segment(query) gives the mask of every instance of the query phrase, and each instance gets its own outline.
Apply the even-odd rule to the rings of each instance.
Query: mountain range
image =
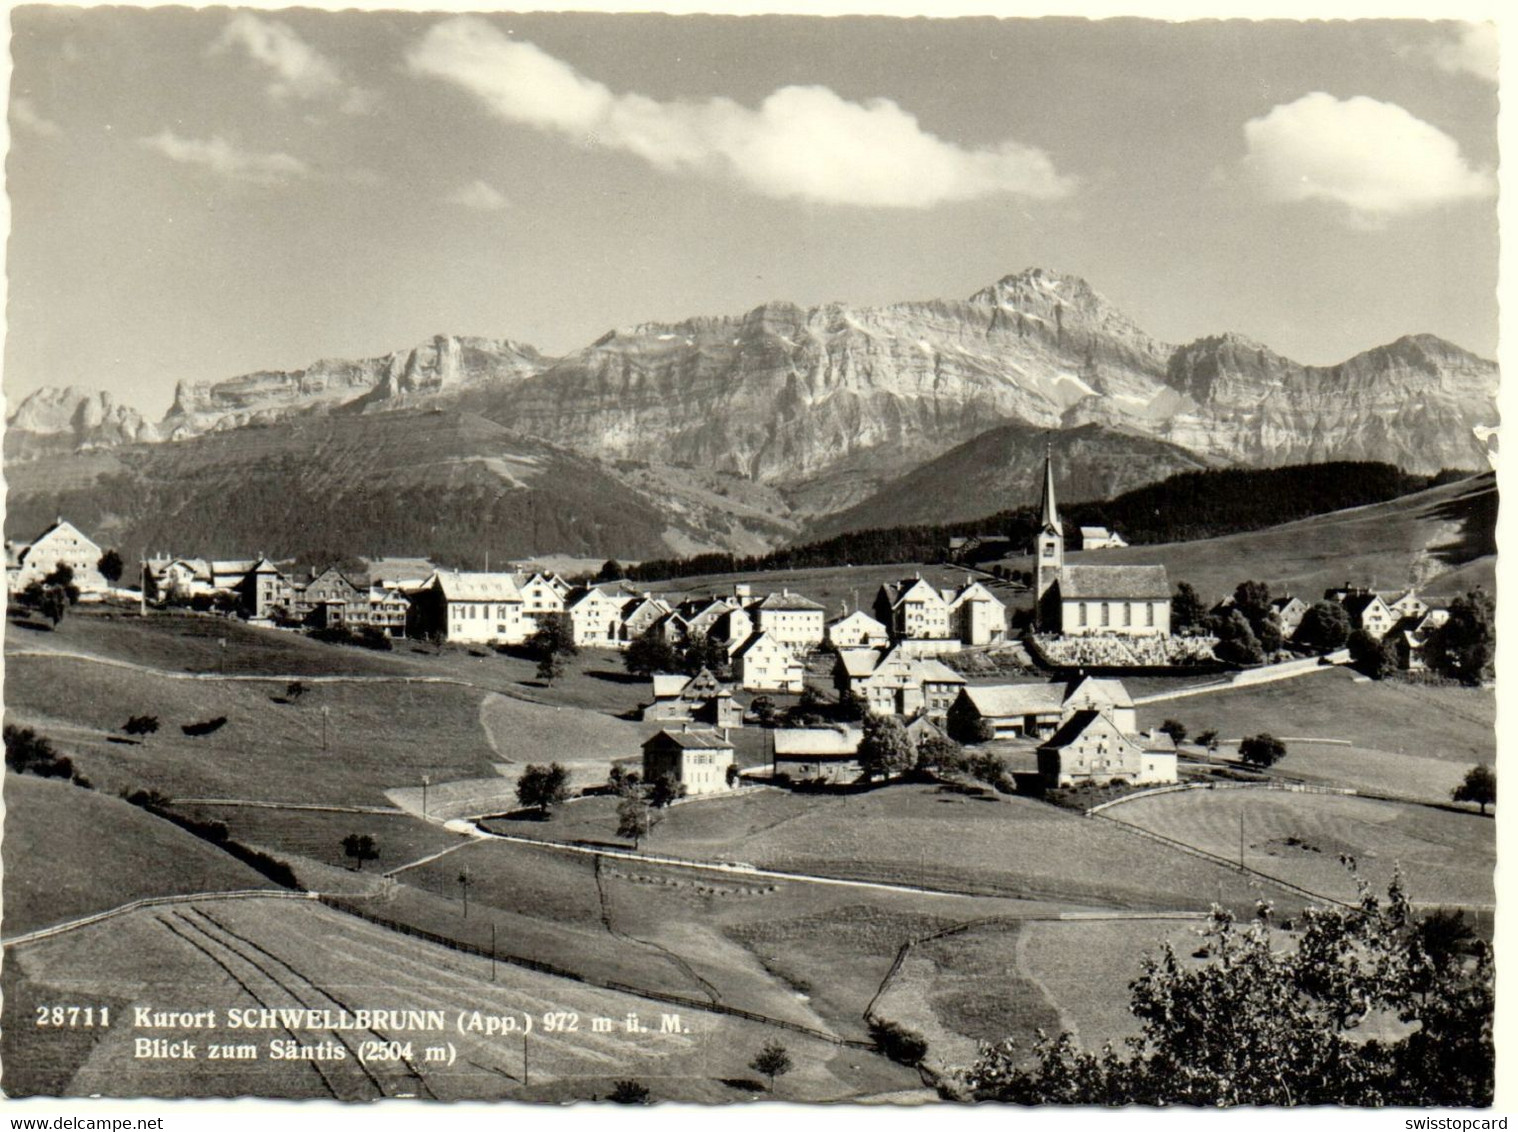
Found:
[[[214,382],[180,384],[169,412],[158,423],[83,387],[38,390],[16,406],[5,437],[13,514],[60,510],[46,501],[109,466],[114,477],[187,473],[180,491],[193,491],[197,465],[216,481],[232,449],[215,438],[256,429],[269,463],[237,466],[254,478],[300,475],[328,483],[331,496],[301,497],[303,518],[362,496],[361,461],[341,462],[355,436],[397,448],[365,459],[401,470],[419,442],[408,430],[363,422],[441,414],[467,442],[442,447],[488,480],[491,498],[553,508],[557,477],[546,473],[525,484],[517,460],[576,469],[572,507],[583,507],[590,478],[605,479],[604,499],[636,500],[625,534],[590,519],[517,530],[512,553],[568,551],[638,557],[717,548],[752,553],[800,535],[948,516],[980,516],[1025,501],[1050,434],[1057,433],[1066,498],[1098,498],[1199,467],[1265,466],[1339,459],[1377,459],[1417,472],[1486,467],[1497,424],[1497,365],[1432,335],[1410,335],[1328,367],[1304,366],[1231,332],[1177,346],[1158,341],[1079,278],[1034,267],[964,298],[866,308],[769,303],[735,317],[703,317],[616,330],[561,358],[511,340],[439,336],[413,348],[361,361],[325,360],[293,372],[260,372]],[[129,509],[100,516],[105,536],[127,542],[146,525],[189,548],[208,536]],[[457,487],[457,466],[428,458],[406,473],[408,491]],[[291,526],[274,490],[258,523],[270,553],[300,553],[280,531]],[[318,435],[329,438],[326,453],[299,447]],[[389,552],[424,552],[425,546],[386,547]]]

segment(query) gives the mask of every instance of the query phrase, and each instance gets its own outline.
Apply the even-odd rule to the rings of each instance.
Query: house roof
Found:
[[[260,560],[215,560],[210,563],[210,568],[213,576],[244,575],[251,571]]]
[[[438,588],[447,601],[522,601],[521,596],[511,575],[507,573],[460,572],[439,570],[435,572],[434,577]]]
[[[1065,697],[1066,702],[1077,698],[1081,698],[1115,707],[1126,708],[1135,707],[1134,702],[1121,681],[1114,678],[1102,678],[1087,676],[1081,678],[1070,685]]]
[[[699,729],[675,731],[663,729],[644,742],[644,748],[665,742],[672,743],[682,749],[722,749],[733,750],[733,744],[722,736],[720,732],[712,729]]]
[[[750,608],[769,611],[824,611],[824,605],[798,594],[785,591],[780,593],[770,593],[765,597],[751,604]]]
[[[944,731],[925,715],[921,715],[908,724],[905,729],[908,735],[915,743],[920,743],[930,736],[946,737]]]
[[[860,729],[847,728],[788,728],[776,729],[773,733],[775,758],[822,757],[856,757],[863,733]]]
[[[1079,528],[1082,539],[1091,538],[1106,538],[1110,536],[1109,530],[1102,526],[1083,526]]]
[[[877,628],[883,633],[887,631],[885,626],[871,615],[861,610],[856,610],[847,614],[834,619],[827,623],[830,629],[856,621],[868,622],[870,626]]]
[[[1049,739],[1042,744],[1040,749],[1065,747],[1076,741],[1091,727],[1101,720],[1105,720],[1114,730],[1118,730],[1115,723],[1102,712],[1094,709],[1083,709],[1075,712],[1061,725]]]
[[[959,684],[966,684],[966,677],[934,658],[920,658],[913,666],[914,675],[922,682]]]
[[[1004,603],[993,594],[979,581],[972,581],[963,586],[954,597],[951,603],[951,608],[956,607],[968,601],[987,601],[1004,607]]]
[[[768,633],[760,631],[753,634],[732,653],[733,659],[737,659],[746,655],[757,648],[762,643],[773,645],[789,654],[791,650],[786,646]]]
[[[966,686],[962,693],[983,717],[1002,717],[1061,711],[1066,688],[1060,684],[1043,683],[1039,684],[1017,684]]]
[[[1079,565],[1063,567],[1059,582],[1061,599],[1089,599],[1108,598],[1128,600],[1169,600],[1171,591],[1165,566],[1159,565]]]
[[[849,677],[865,677],[873,673],[881,662],[883,655],[879,650],[871,648],[842,648],[837,650],[838,662]]]
[[[1384,604],[1378,595],[1372,592],[1368,593],[1361,592],[1348,595],[1344,599],[1343,606],[1352,617],[1359,617],[1372,605],[1378,603]]]
[[[672,698],[678,696],[691,678],[684,674],[654,673],[652,677],[652,691],[655,698]]]
[[[1294,603],[1304,605],[1306,604],[1299,599],[1291,595],[1283,595],[1272,599],[1270,603],[1271,608],[1280,611],[1285,609]]]

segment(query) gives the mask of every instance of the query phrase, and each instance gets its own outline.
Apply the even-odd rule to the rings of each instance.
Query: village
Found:
[[[1239,589],[1178,627],[1176,602],[1196,602],[1188,586],[1174,591],[1164,566],[1065,565],[1066,538],[1055,495],[1053,456],[1046,459],[1029,592],[984,570],[965,569],[956,587],[937,586],[919,573],[880,585],[868,610],[844,604],[832,618],[822,603],[790,589],[761,593],[739,581],[726,592],[656,593],[616,578],[570,580],[544,569],[473,572],[443,569],[421,558],[376,558],[360,582],[334,566],[301,577],[263,556],[243,561],[144,555],[137,588],[120,588],[124,563],[62,518],[28,544],[6,544],[10,599],[36,607],[62,577],[78,602],[135,601],[142,611],[177,608],[240,619],[253,626],[387,648],[400,637],[471,650],[612,649],[645,657],[636,667],[649,681],[637,719],[665,725],[642,744],[641,780],[670,779],[671,798],[716,795],[756,781],[838,787],[868,782],[881,767],[861,753],[870,721],[896,720],[918,753],[928,744],[998,744],[1006,782],[1018,771],[1036,789],[1158,786],[1180,782],[1177,737],[1158,729],[1140,731],[1123,675],[1218,672],[1348,661],[1351,633],[1373,640],[1405,671],[1425,669],[1424,645],[1450,615],[1409,589],[1385,595],[1351,583],[1327,590],[1319,602],[1340,624],[1300,596]],[[739,766],[730,732],[756,723],[772,730],[765,764]],[[1080,529],[1081,549],[1124,548],[1121,536],[1102,527]],[[1213,632],[1255,634],[1269,647],[1243,655]],[[1016,672],[1012,682],[985,675],[988,669]],[[1020,595],[1033,603],[1015,614],[1008,606]],[[1241,617],[1241,599],[1258,606]],[[897,755],[897,771],[914,765]]]

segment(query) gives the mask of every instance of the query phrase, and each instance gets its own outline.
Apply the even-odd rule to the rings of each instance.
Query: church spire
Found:
[[[1046,442],[1046,464],[1042,500],[1040,525],[1043,531],[1051,531],[1057,535],[1063,536],[1062,525],[1058,517],[1055,497],[1054,476],[1052,462],[1052,444]]]

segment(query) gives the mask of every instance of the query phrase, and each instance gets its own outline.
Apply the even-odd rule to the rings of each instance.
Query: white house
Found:
[[[1129,544],[1116,532],[1101,526],[1081,526],[1080,531],[1082,542],[1082,550],[1087,551],[1106,549],[1115,549],[1126,548]]]
[[[78,587],[81,595],[100,596],[110,587],[97,568],[103,550],[64,518],[60,518],[29,544],[7,544],[7,583],[10,594],[18,593],[34,582],[40,582],[61,565],[67,564],[73,571],[73,584]]]
[[[626,643],[622,638],[622,610],[628,595],[623,591],[591,586],[571,592],[564,606],[573,627],[573,636],[575,645],[597,647],[618,647]]]
[[[523,603],[512,576],[505,573],[458,572],[438,570],[413,596],[411,604],[412,624],[418,635],[441,634],[445,640],[467,643],[513,644],[522,642],[531,633],[521,611]]]
[[[779,691],[799,694],[804,688],[804,669],[794,650],[787,644],[768,633],[758,631],[733,654],[734,673],[742,687],[753,691]]]
[[[832,621],[826,627],[826,642],[836,649],[886,646],[889,642],[889,632],[884,624],[860,610],[855,611]]]
[[[746,604],[744,608],[753,620],[754,630],[771,636],[778,641],[802,650],[809,650],[821,644],[825,634],[825,608],[818,603],[786,589],[780,593],[771,593],[764,598]]]
[[[1108,714],[1097,710],[1084,709],[1075,712],[1037,751],[1039,778],[1046,788],[1107,784],[1120,779],[1131,785],[1154,785],[1175,783],[1178,779],[1177,754],[1172,750],[1146,750],[1144,743],[1126,733]]]
[[[948,607],[951,634],[957,636],[965,646],[984,646],[1004,640],[1007,634],[1008,620],[1006,606],[979,581],[973,581],[962,587],[954,596]]]

